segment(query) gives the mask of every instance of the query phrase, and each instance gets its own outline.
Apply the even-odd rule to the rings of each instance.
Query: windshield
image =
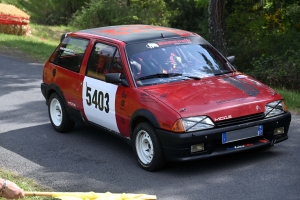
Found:
[[[219,54],[211,45],[187,44],[181,44],[179,45],[173,45],[165,47],[156,47],[151,49],[133,54],[129,56],[129,60],[133,78],[137,86],[141,86],[159,84],[182,81],[192,79],[196,79],[198,80],[204,77],[214,76],[227,73],[232,72],[233,68],[224,57]]]

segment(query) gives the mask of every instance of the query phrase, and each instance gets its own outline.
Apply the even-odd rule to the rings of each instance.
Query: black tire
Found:
[[[143,123],[138,124],[135,129],[133,135],[133,145],[136,157],[141,168],[148,171],[155,171],[163,168],[166,164],[166,162],[162,147],[158,137],[157,138],[156,132],[152,125],[151,124],[147,122],[143,122]]]
[[[63,103],[61,99],[58,95],[57,93],[52,93],[49,99],[48,112],[51,123],[56,132],[64,133],[70,131],[74,126],[75,124],[76,123],[71,120],[70,119],[66,111],[65,105]]]

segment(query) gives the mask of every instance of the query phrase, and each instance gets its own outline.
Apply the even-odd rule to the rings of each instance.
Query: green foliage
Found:
[[[165,0],[166,3],[170,13],[170,17],[168,19],[171,26],[172,27],[180,28],[186,30],[192,31],[197,33],[201,35],[206,38],[208,38],[208,6],[209,0]]]
[[[289,24],[291,29],[296,29],[294,30],[300,31],[300,5],[297,4],[293,4],[288,6],[287,7],[285,11],[285,18],[288,22]]]
[[[300,89],[300,79],[299,75],[300,69],[300,38],[294,36],[299,35],[298,23],[300,29],[300,8],[298,3],[291,3],[287,1],[254,1],[228,0],[227,9],[226,28],[226,35],[230,54],[234,54],[237,58],[235,63],[238,70],[249,74],[255,77],[261,81],[275,87],[285,87],[291,89]]]
[[[291,32],[286,34],[284,38],[280,37],[273,37],[273,40],[270,40],[270,43],[275,42],[269,47],[274,50],[267,54],[263,54],[257,58],[253,58],[251,63],[250,63],[253,68],[252,70],[247,70],[249,74],[270,85],[274,87],[284,87],[296,90],[300,90],[300,81],[299,77],[300,67],[300,43],[299,39],[295,41],[295,32]],[[286,43],[291,44],[292,41],[297,42],[292,45],[287,46]]]
[[[121,1],[115,0],[91,0],[91,2],[83,9],[76,12],[70,24],[77,27],[82,28],[89,28],[105,26],[113,25],[126,24],[146,24],[161,25],[166,26],[168,25],[167,21],[168,13],[163,11],[166,10],[166,6],[163,0],[131,0],[130,5],[127,5]]]
[[[21,9],[30,15],[30,22],[47,25],[65,25],[69,22],[73,15],[76,11],[81,9],[86,3],[91,0],[0,0],[1,3],[11,4]]]
[[[61,24],[65,25],[69,23],[72,18],[72,16],[76,11],[81,9],[84,5],[90,1],[91,0],[48,0],[47,2],[49,6],[48,9],[49,9],[45,15],[45,20],[43,24],[54,25],[61,25]]]
[[[287,104],[288,109],[294,113],[300,113],[300,93],[298,89],[298,91],[288,90],[285,88],[275,88],[276,92],[277,92],[283,96],[286,106]]]

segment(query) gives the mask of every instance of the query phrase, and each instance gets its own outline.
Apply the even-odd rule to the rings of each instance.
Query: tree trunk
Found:
[[[225,26],[225,8],[226,0],[210,0],[208,8],[209,18],[209,29],[210,41],[212,45],[216,48],[225,56],[227,56],[227,52],[225,36],[224,32]]]

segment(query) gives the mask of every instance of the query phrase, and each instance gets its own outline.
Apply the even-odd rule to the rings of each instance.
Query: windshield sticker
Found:
[[[179,44],[188,43],[192,43],[191,40],[187,39],[182,39],[184,40],[176,40],[166,41],[158,42],[158,45],[163,46],[164,45]]]
[[[159,45],[155,43],[149,43],[145,46],[148,48],[151,48],[152,49],[156,47],[159,47]]]
[[[203,85],[201,83],[192,83],[192,86],[196,86]]]
[[[65,54],[68,54],[73,55],[77,52],[74,50],[62,47],[60,47],[60,50],[63,50]]]
[[[239,79],[243,78],[247,78],[247,76],[243,75],[238,75],[235,77]]]

